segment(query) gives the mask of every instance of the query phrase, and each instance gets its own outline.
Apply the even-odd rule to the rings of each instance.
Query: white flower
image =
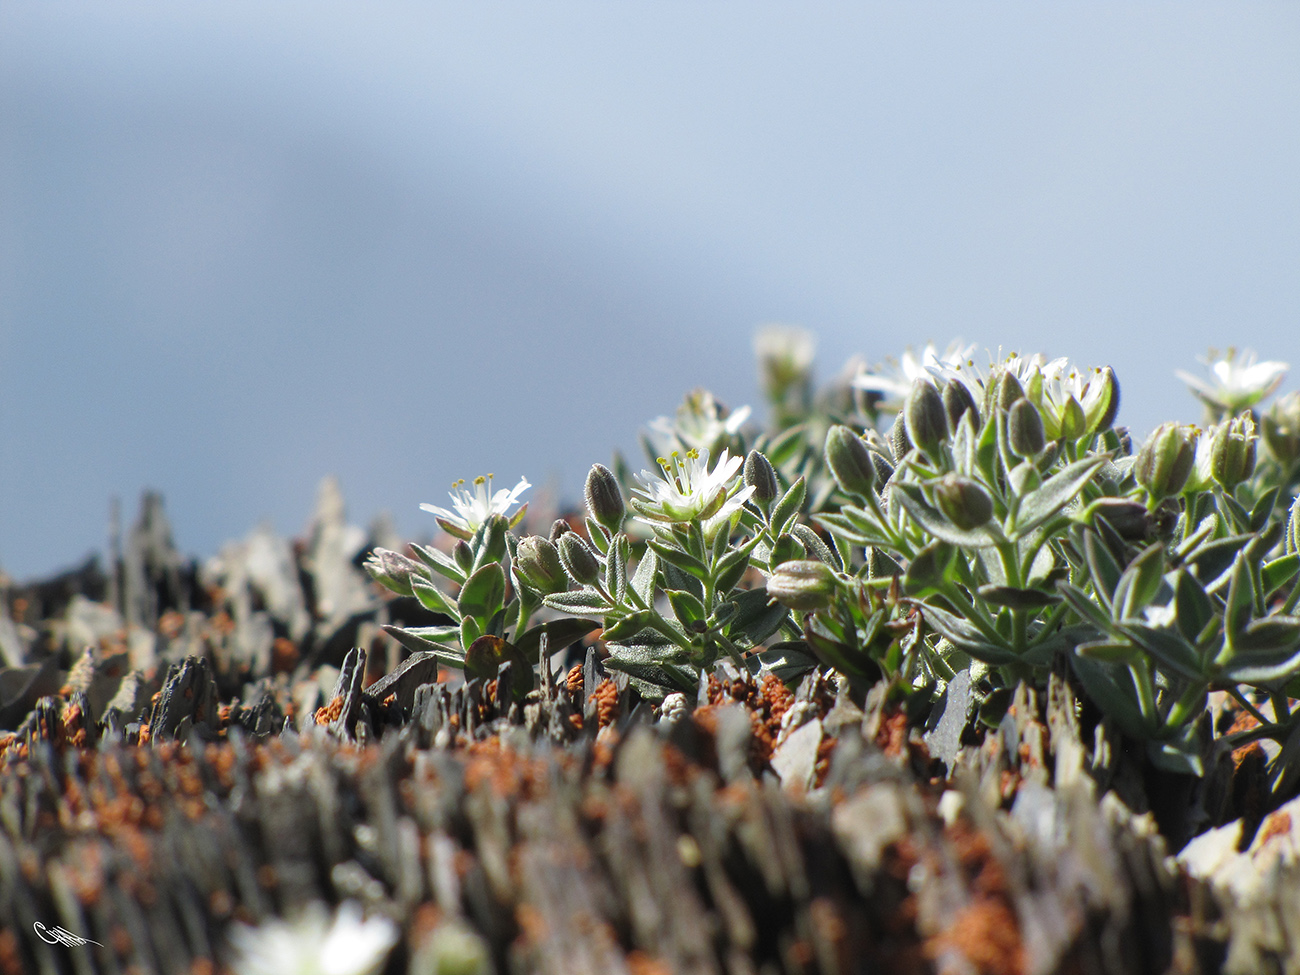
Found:
[[[677,449],[711,452],[728,446],[750,415],[751,409],[746,405],[730,411],[715,399],[712,393],[703,389],[697,389],[688,394],[678,408],[674,419],[662,415],[648,424],[647,436],[653,448],[652,453],[665,454]]]
[[[379,916],[363,919],[360,905],[355,900],[342,903],[332,923],[325,905],[317,900],[292,921],[272,919],[256,927],[238,924],[232,927],[231,941],[236,953],[231,968],[239,975],[373,975],[379,971],[398,937],[397,926],[387,918]]]
[[[455,512],[427,503],[421,504],[420,508],[435,515],[440,525],[450,533],[467,540],[471,538],[476,530],[493,515],[506,515],[522,493],[531,486],[524,477],[512,490],[500,489],[490,494],[493,475],[475,477],[472,493],[463,480],[456,481],[450,494]],[[521,508],[512,521],[517,522],[525,510]]]
[[[739,456],[731,457],[725,448],[719,456],[717,465],[711,472],[708,468],[708,452],[691,449],[683,456],[674,451],[670,458],[660,458],[661,476],[645,470],[634,477],[639,486],[633,489],[630,503],[642,522],[650,524],[701,522],[706,537],[712,538],[725,521],[731,517],[753,493],[753,486],[744,486],[735,491],[732,483],[743,461]]]
[[[1276,390],[1289,368],[1287,363],[1276,361],[1258,362],[1254,350],[1229,348],[1222,356],[1212,349],[1208,357],[1198,360],[1210,368],[1211,378],[1207,381],[1178,369],[1174,373],[1213,411],[1227,412],[1234,415],[1257,404]]]
[[[882,394],[887,407],[901,406],[916,380],[920,379],[937,384],[959,373],[963,365],[970,366],[969,358],[976,345],[962,345],[960,340],[953,340],[940,357],[933,343],[927,343],[918,357],[909,346],[899,360],[889,359],[884,365],[861,372],[853,381],[855,388]]]
[[[806,373],[813,363],[816,346],[815,336],[805,328],[773,324],[762,327],[756,332],[753,342],[754,353],[764,371],[774,367],[783,373],[787,371],[797,374]]]

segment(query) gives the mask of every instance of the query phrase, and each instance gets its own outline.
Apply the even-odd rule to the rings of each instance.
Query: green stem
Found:
[[[1238,704],[1261,724],[1266,726],[1276,723],[1271,721],[1262,714],[1241,692],[1239,687],[1234,686],[1226,689],[1228,694],[1236,700]]]
[[[1200,699],[1205,689],[1204,685],[1191,684],[1177,700],[1171,709],[1166,719],[1166,726],[1172,729],[1180,728],[1189,720],[1195,716],[1193,712],[1194,706]]]
[[[1153,729],[1157,723],[1157,715],[1154,690],[1149,669],[1145,661],[1139,661],[1129,666],[1139,698],[1139,706],[1144,719]]]

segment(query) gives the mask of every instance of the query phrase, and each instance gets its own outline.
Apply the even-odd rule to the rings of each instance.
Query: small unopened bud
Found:
[[[840,488],[849,496],[865,498],[874,488],[876,470],[871,458],[871,454],[862,438],[851,429],[843,425],[834,425],[828,431],[824,448],[825,461]]]
[[[1035,457],[1045,449],[1046,443],[1044,427],[1041,415],[1037,407],[1026,398],[1017,399],[1010,409],[1007,422],[1008,441],[1012,451],[1020,457]]]
[[[978,408],[972,395],[964,383],[952,377],[944,386],[942,397],[950,430],[955,432],[963,415],[970,414],[973,430],[979,431],[981,420]]]
[[[1215,429],[1210,461],[1211,477],[1229,492],[1252,475],[1256,464],[1257,438],[1254,423],[1248,413],[1233,420],[1222,423]]]
[[[518,543],[513,567],[525,584],[541,594],[551,594],[565,591],[568,587],[568,581],[556,547],[550,540],[537,536],[527,536]]]
[[[895,463],[899,462],[912,448],[913,444],[907,430],[905,411],[900,411],[891,430],[890,441]]]
[[[1186,484],[1191,473],[1196,455],[1196,439],[1192,428],[1168,421],[1158,426],[1143,445],[1134,462],[1133,469],[1135,479],[1145,488],[1152,499],[1157,501],[1178,494]]]
[[[599,579],[601,574],[601,567],[598,559],[581,536],[574,532],[568,532],[561,536],[557,546],[560,559],[569,576],[581,585],[591,585]]]
[[[549,541],[556,544],[562,535],[573,530],[569,523],[564,518],[557,518],[553,522],[548,535]]]
[[[427,575],[416,562],[398,553],[378,546],[373,551],[363,566],[373,578],[392,591],[403,596],[411,596],[413,592],[410,579],[413,572],[420,575]]]
[[[1069,395],[1060,408],[1060,437],[1067,441],[1077,441],[1088,432],[1086,414],[1081,405],[1073,395]]]
[[[779,493],[779,485],[774,468],[765,456],[757,450],[751,450],[747,456],[743,471],[744,484],[754,488],[751,498],[766,513]]]
[[[474,561],[474,552],[465,540],[458,540],[452,550],[453,559],[463,572],[467,573],[471,571]]]
[[[1009,371],[1003,369],[997,382],[997,406],[1008,409],[1017,401],[1025,397],[1025,390],[1015,375]]]
[[[584,490],[585,501],[589,511],[596,522],[613,533],[618,532],[622,525],[626,510],[617,479],[610,469],[600,464],[594,464],[587,477]]]
[[[871,459],[876,472],[877,483],[882,484],[886,484],[894,474],[895,469],[881,453],[871,451]]]
[[[797,612],[808,612],[823,608],[829,604],[835,593],[837,586],[834,571],[823,562],[814,560],[795,560],[780,564],[768,580],[766,586],[769,597]]]
[[[1138,502],[1126,498],[1114,497],[1103,497],[1089,505],[1085,514],[1086,520],[1090,522],[1097,517],[1103,518],[1122,538],[1131,541],[1139,541],[1147,537],[1153,524],[1152,516],[1145,506]]]
[[[949,473],[933,483],[933,493],[937,506],[953,525],[963,530],[970,530],[987,524],[994,514],[993,500],[986,490],[973,480]]]
[[[904,407],[908,436],[915,445],[932,458],[936,458],[940,446],[948,436],[947,415],[941,395],[933,385],[923,380],[915,380]]]
[[[1291,392],[1277,401],[1260,419],[1260,431],[1269,451],[1285,471],[1289,471],[1300,459],[1300,393]]]
[[[1120,385],[1111,367],[1107,366],[1102,369],[1099,375],[1091,380],[1087,397],[1088,405],[1086,412],[1087,432],[1091,434],[1104,431],[1113,425],[1120,407]],[[1093,394],[1093,384],[1099,384],[1097,394]]]

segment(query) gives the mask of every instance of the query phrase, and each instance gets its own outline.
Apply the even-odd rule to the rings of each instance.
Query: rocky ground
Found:
[[[236,972],[235,926],[297,915],[309,904],[354,901],[396,923],[400,936],[383,972],[712,973],[1300,972],[1300,801],[1268,790],[1262,745],[1216,755],[1203,779],[1159,773],[1058,675],[1045,690],[1017,688],[996,728],[982,726],[961,675],[939,702],[895,699],[883,684],[861,694],[830,675],[810,675],[791,688],[723,668],[655,708],[600,666],[600,643],[546,649],[539,690],[513,701],[509,663],[494,681],[462,681],[382,634],[384,623],[429,623],[414,600],[387,599],[359,568],[372,546],[402,547],[383,530],[348,526],[336,488],[326,484],[310,528],[294,543],[261,529],[201,566],[176,552],[159,498],[146,497],[138,520],[106,560],[44,582],[4,585],[0,631],[0,973]],[[1244,719],[1220,701],[1202,721],[1221,729]],[[56,927],[98,944],[51,944],[39,932]]]

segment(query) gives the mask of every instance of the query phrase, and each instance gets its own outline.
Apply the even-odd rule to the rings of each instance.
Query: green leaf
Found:
[[[749,565],[749,553],[740,549],[733,549],[718,563],[715,570],[717,574],[715,584],[716,593],[728,594],[739,583]]]
[[[461,635],[461,644],[462,648],[468,648],[474,641],[483,635],[483,628],[476,618],[471,615],[467,615],[462,618],[460,629]]]
[[[793,641],[777,644],[759,652],[747,659],[757,661],[760,673],[771,673],[783,682],[794,680],[816,668],[818,663],[815,657],[811,655],[809,645],[804,641]]]
[[[1243,553],[1239,553],[1235,560],[1225,603],[1224,624],[1229,640],[1234,640],[1250,620],[1254,599],[1253,588],[1250,570]]]
[[[543,604],[554,610],[579,615],[591,612],[603,614],[615,608],[597,590],[590,588],[547,595],[543,597]]]
[[[1049,478],[1035,491],[1022,499],[1014,519],[1014,524],[1007,526],[1007,534],[1013,538],[1021,538],[1059,513],[1078,496],[1086,485],[1108,460],[1104,457],[1096,456],[1082,459],[1067,466]]]
[[[1057,583],[1057,588],[1073,610],[1084,620],[1103,632],[1110,632],[1114,631],[1114,625],[1108,614],[1084,591],[1063,579]]]
[[[466,671],[474,677],[490,680],[497,678],[500,666],[507,661],[513,663],[512,696],[516,699],[521,699],[533,688],[534,672],[526,657],[518,647],[496,636],[486,635],[475,640],[468,648],[464,661]]]
[[[1280,493],[1280,486],[1274,486],[1262,494],[1251,509],[1248,520],[1249,528],[1251,532],[1260,532],[1267,524],[1274,509]]]
[[[789,617],[789,610],[779,603],[770,603],[764,588],[739,592],[732,600],[737,606],[736,612],[728,622],[727,633],[732,642],[749,647],[758,646],[775,633]]]
[[[630,556],[630,546],[626,535],[620,532],[614,536],[606,556],[606,566],[605,587],[619,606],[626,602],[628,581],[627,574],[627,562]]]
[[[932,542],[923,547],[910,562],[903,578],[904,589],[910,595],[919,597],[940,591],[944,587],[946,574],[956,555],[955,545],[940,539]]]
[[[1121,642],[1112,640],[1100,640],[1081,643],[1075,647],[1077,653],[1090,660],[1102,663],[1123,664],[1133,663],[1141,659],[1143,651],[1128,641]]]
[[[452,599],[431,583],[412,573],[410,580],[412,591],[423,607],[433,612],[446,615],[457,621],[461,618],[461,613]]]
[[[1195,567],[1197,577],[1208,590],[1212,589],[1214,581],[1231,568],[1238,553],[1249,542],[1253,536],[1249,534],[1238,534],[1207,542],[1197,547],[1185,557],[1184,564]]]
[[[1214,615],[1214,607],[1204,589],[1190,571],[1181,568],[1175,571],[1174,586],[1174,602],[1178,629],[1187,640],[1197,643],[1206,625]]]
[[[602,662],[606,669],[622,672],[655,685],[691,692],[697,689],[698,683],[697,671],[690,663],[684,651],[671,644],[644,643],[631,645],[609,644],[610,655]]]
[[[1093,530],[1085,530],[1083,541],[1084,552],[1090,575],[1094,588],[1105,603],[1106,609],[1110,610],[1122,571],[1107,545],[1103,542],[1098,532]]]
[[[1145,549],[1130,563],[1121,576],[1115,590],[1113,600],[1113,612],[1117,619],[1137,618],[1155,596],[1160,586],[1164,569],[1164,549],[1160,543],[1155,543]]]
[[[647,542],[648,548],[664,561],[675,566],[702,581],[708,578],[708,568],[702,561],[676,547],[667,544],[657,539],[652,539]]]
[[[771,524],[775,532],[779,534],[787,531],[797,518],[802,508],[806,495],[806,483],[802,474],[782,496],[773,509],[771,517]]]
[[[631,586],[633,590],[647,606],[653,605],[658,568],[658,558],[653,549],[647,547],[637,566],[631,581]]]
[[[564,617],[539,624],[530,628],[515,641],[515,645],[523,652],[530,662],[535,662],[538,657],[541,637],[544,632],[548,638],[548,644],[552,652],[561,650],[600,627],[600,623],[595,620],[578,617]]]
[[[1120,628],[1124,634],[1150,654],[1162,667],[1190,680],[1197,681],[1204,680],[1198,650],[1176,630],[1164,630],[1139,622],[1125,622]]]
[[[1147,741],[1147,755],[1154,766],[1164,771],[1186,775],[1203,776],[1204,772],[1203,762],[1194,737],[1190,737],[1180,741]]]
[[[482,566],[469,577],[462,588],[457,601],[457,607],[463,616],[471,616],[485,622],[502,608],[505,594],[505,578],[501,565],[497,562],[490,562]]]
[[[995,585],[982,585],[976,590],[981,599],[988,603],[1013,609],[1035,610],[1060,602],[1061,596],[1035,588],[1023,588]]]
[[[706,615],[705,608],[700,600],[691,593],[680,590],[666,590],[666,595],[677,619],[688,630],[691,624],[705,619]]]
[[[434,652],[439,662],[458,669],[464,668],[463,654],[460,649],[429,640],[419,635],[418,630],[427,628],[415,628],[405,629],[385,623],[381,629],[412,652]]]
[[[814,558],[836,568],[836,560],[829,548],[813,529],[806,525],[796,524],[791,530],[791,534],[800,541],[809,557]]]
[[[1102,663],[1076,654],[1071,657],[1071,667],[1079,678],[1089,698],[1129,736],[1141,740],[1148,738],[1150,733],[1126,667]]]
[[[1276,594],[1284,586],[1291,582],[1300,570],[1300,554],[1291,553],[1265,563],[1262,567],[1261,576],[1264,590],[1266,594],[1266,600]]]
[[[659,614],[653,610],[641,610],[629,614],[607,625],[602,635],[606,641],[621,641],[630,639],[650,627],[653,622],[659,619]]]
[[[956,646],[976,659],[989,664],[999,665],[1015,662],[1020,659],[1009,646],[990,643],[984,633],[961,617],[926,603],[915,603],[922,613],[926,623]]]
[[[936,538],[964,548],[974,548],[992,546],[1003,540],[992,522],[985,526],[967,530],[961,529],[954,525],[940,512],[927,503],[919,485],[899,481],[891,483],[890,496],[895,497],[913,519],[925,530]]]
[[[432,569],[457,584],[463,584],[466,578],[465,572],[447,555],[435,548],[422,546],[414,543],[410,546],[419,559]]]
[[[773,547],[770,557],[769,566],[773,568],[786,562],[803,560],[807,557],[807,553],[801,541],[791,534],[783,533],[777,537],[776,543]]]
[[[603,557],[608,553],[609,545],[605,532],[601,526],[588,516],[585,520],[585,526],[587,531],[587,535],[592,544],[593,548]]]

